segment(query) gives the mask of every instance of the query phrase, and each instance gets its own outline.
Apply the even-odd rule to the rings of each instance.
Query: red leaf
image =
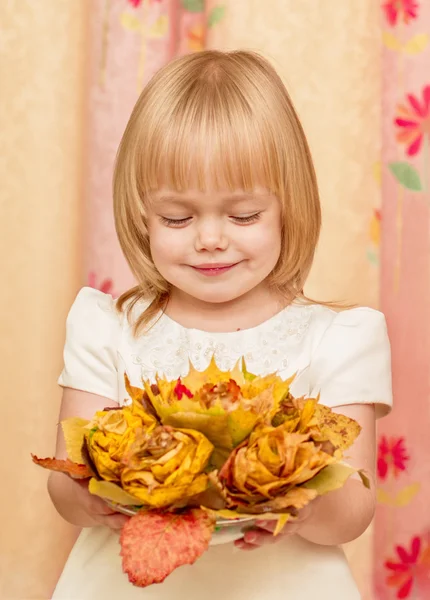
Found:
[[[207,512],[200,509],[191,509],[183,513],[178,514],[155,511],[140,512],[129,520],[123,528],[120,536],[123,570],[128,576],[130,582],[137,586],[145,587],[154,583],[160,583],[178,567],[187,564],[192,564],[207,550],[215,525],[215,520]]]
[[[189,389],[182,383],[180,378],[179,378],[176,385],[174,389],[174,392],[179,400],[181,400],[183,395],[185,395],[189,398],[193,398],[193,395]]]
[[[65,473],[75,479],[84,479],[92,476],[92,472],[88,466],[84,464],[73,463],[70,459],[63,460],[55,458],[39,458],[32,454],[32,459],[34,463],[44,468]]]

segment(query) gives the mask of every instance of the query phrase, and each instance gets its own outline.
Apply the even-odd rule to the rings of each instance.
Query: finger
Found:
[[[258,520],[255,522],[255,526],[265,531],[272,533],[272,535],[275,530],[277,525],[277,521],[273,520]],[[298,530],[300,525],[300,521],[295,521],[286,524],[278,535],[282,536],[295,534]]]
[[[261,530],[256,529],[252,529],[245,532],[243,539],[244,539],[245,543],[252,545],[257,546],[276,543],[279,539],[279,536],[274,536],[273,533],[268,532]]]
[[[91,508],[92,512],[98,515],[112,515],[117,513],[117,512],[102,500],[96,497],[92,500],[91,504]]]
[[[113,530],[117,531],[121,530],[131,517],[118,513],[116,513],[111,515],[101,516],[96,517],[97,521],[101,524],[108,527]]]
[[[261,547],[256,545],[251,544],[247,544],[242,538],[237,540],[234,543],[235,547],[239,548],[239,549],[247,551],[254,550],[255,550]]]

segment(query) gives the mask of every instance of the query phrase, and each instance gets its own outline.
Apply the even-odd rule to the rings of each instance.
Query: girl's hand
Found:
[[[89,527],[101,525],[105,526],[114,531],[120,531],[130,517],[117,512],[111,508],[99,497],[92,494],[88,491],[88,481],[78,480],[73,480],[63,473],[51,472],[49,480],[48,487],[51,498],[54,504],[61,516],[71,523],[80,527]]]
[[[257,520],[254,527],[245,532],[244,537],[234,542],[235,546],[243,550],[254,550],[264,545],[275,543],[287,537],[298,533],[304,521],[309,518],[312,511],[311,504],[299,512],[298,516],[290,523],[287,522],[282,531],[276,536],[273,535],[277,521],[275,520]]]
[[[88,482],[76,481],[78,485],[76,492],[76,499],[84,511],[94,522],[94,526],[101,525],[109,528],[114,531],[120,531],[125,524],[126,524],[130,517],[120,513],[109,507],[108,504],[99,497],[92,494],[88,491]]]

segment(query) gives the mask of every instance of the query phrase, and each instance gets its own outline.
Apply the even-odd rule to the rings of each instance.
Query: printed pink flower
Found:
[[[419,5],[415,0],[390,0],[381,6],[385,11],[386,19],[391,26],[395,26],[399,20],[403,20],[406,25],[412,20],[417,18]]]
[[[88,278],[88,286],[98,290],[104,293],[114,296],[113,289],[113,280],[109,278],[105,279],[101,282],[97,284],[97,276],[95,272],[90,272]]]
[[[379,443],[378,450],[377,468],[379,479],[384,480],[391,468],[395,477],[402,471],[406,471],[406,463],[409,459],[405,446],[404,437],[388,439],[386,436],[382,436]]]
[[[400,545],[396,547],[396,551],[398,559],[389,560],[385,562],[385,567],[391,572],[387,577],[386,581],[388,586],[397,588],[396,597],[400,599],[409,598],[413,590],[414,585],[417,585],[421,593],[429,591],[430,573],[430,548],[428,536],[424,540],[417,536],[411,540],[410,547],[410,551]],[[429,597],[421,594],[419,597]]]
[[[138,8],[143,2],[145,0],[128,0],[129,4],[131,4],[134,8]],[[162,2],[162,0],[149,0],[150,4],[151,4],[154,2]]]
[[[397,133],[396,138],[398,142],[404,144],[407,148],[407,154],[410,156],[416,155],[420,150],[424,136],[430,137],[430,84],[423,89],[422,102],[415,96],[410,93],[407,97],[410,106],[404,104],[400,104],[397,109],[397,116],[394,122],[400,128]]]

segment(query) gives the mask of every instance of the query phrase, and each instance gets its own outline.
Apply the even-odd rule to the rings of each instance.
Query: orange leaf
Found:
[[[120,540],[123,569],[128,576],[130,582],[137,586],[144,587],[156,583],[160,583],[178,567],[187,564],[192,564],[207,550],[215,525],[215,519],[205,511],[198,509],[191,509],[183,513],[178,514],[155,511],[141,512],[131,518],[122,529]]]
[[[63,460],[55,458],[39,458],[32,454],[32,459],[34,463],[44,468],[65,473],[75,479],[84,479],[92,476],[92,472],[87,465],[75,463],[69,459]]]

